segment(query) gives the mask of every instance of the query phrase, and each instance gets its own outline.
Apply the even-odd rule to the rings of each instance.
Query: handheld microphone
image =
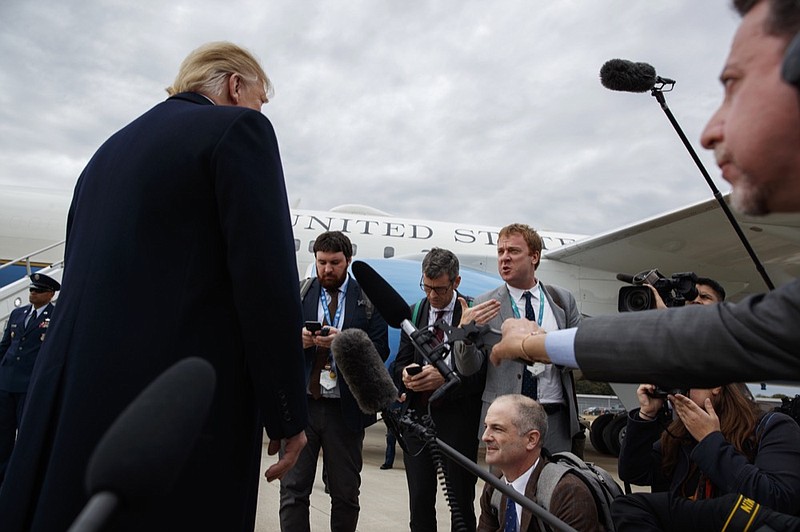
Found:
[[[650,64],[642,62],[636,62],[620,59],[613,59],[608,61],[601,67],[600,78],[603,86],[611,90],[629,92],[646,92],[650,90],[657,84],[675,84],[674,80],[657,76],[655,68]]]
[[[454,387],[458,386],[461,382],[460,378],[444,359],[442,354],[445,350],[443,346],[431,347],[431,335],[425,330],[418,330],[410,320],[411,316],[410,308],[403,298],[369,265],[361,261],[354,261],[352,265],[353,274],[361,287],[390,326],[402,329],[411,339],[415,347],[427,362],[434,365],[444,378],[446,382],[431,395],[429,402],[436,401]]]
[[[69,532],[79,532],[100,530],[119,505],[132,505],[161,497],[170,492],[188,458],[205,422],[213,397],[216,379],[213,367],[203,359],[193,357],[184,359],[173,365],[148,385],[111,425],[97,445],[89,461],[85,482],[91,498],[70,528]]]
[[[351,328],[342,331],[335,336],[331,348],[337,366],[345,379],[361,411],[367,414],[373,414],[387,410],[398,397],[398,391],[384,364],[367,333],[361,329]]]

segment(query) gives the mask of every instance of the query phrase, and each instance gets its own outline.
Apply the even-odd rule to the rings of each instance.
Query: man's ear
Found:
[[[531,430],[528,434],[528,439],[526,443],[526,448],[531,450],[535,448],[541,444],[541,433],[537,430]]]
[[[229,98],[231,102],[235,105],[239,104],[240,95],[242,80],[239,74],[234,73],[229,76],[228,82],[228,87]]]

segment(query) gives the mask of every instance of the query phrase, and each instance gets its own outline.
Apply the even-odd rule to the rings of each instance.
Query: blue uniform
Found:
[[[13,310],[9,318],[0,345],[0,482],[2,482],[7,464],[13,448],[25,398],[36,358],[46,335],[54,307],[53,303],[49,303],[26,325],[26,320],[33,306],[29,305]]]

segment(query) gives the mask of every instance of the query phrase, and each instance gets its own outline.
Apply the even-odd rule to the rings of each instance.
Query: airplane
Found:
[[[633,274],[655,268],[664,273],[691,272],[718,280],[726,289],[730,302],[767,290],[767,286],[724,215],[717,200],[711,198],[604,233],[593,235],[540,231],[545,246],[536,277],[571,290],[584,317],[617,312],[619,289],[627,285],[616,278],[618,273]],[[343,230],[354,244],[354,260],[366,260],[411,304],[422,297],[419,287],[421,257],[434,246],[452,250],[460,259],[464,294],[479,295],[497,286],[501,281],[497,273],[496,250],[498,227],[398,217],[364,205],[342,205],[327,211],[291,209],[299,278],[314,275],[312,244],[317,235],[326,230]],[[22,277],[40,267],[59,279],[70,192],[13,186],[0,186],[0,322],[4,321],[15,307],[26,303],[27,282]],[[736,214],[736,219],[775,286],[779,286],[800,275],[800,215],[784,214],[758,218]],[[604,435],[591,433],[593,444],[614,454],[623,435],[624,419],[619,417],[604,420]],[[626,409],[636,406],[635,384],[610,383]],[[394,355],[399,338],[399,330],[389,333]]]

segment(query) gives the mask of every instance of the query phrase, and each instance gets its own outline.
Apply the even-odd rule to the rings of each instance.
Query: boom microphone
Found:
[[[409,306],[394,288],[371,267],[362,261],[354,261],[352,265],[353,274],[361,287],[376,307],[381,315],[391,327],[401,328],[404,320],[410,320],[411,314]]]
[[[120,504],[129,506],[164,496],[170,492],[188,458],[206,420],[214,393],[216,377],[213,367],[203,359],[193,357],[184,359],[173,365],[148,385],[111,425],[97,445],[89,461],[85,480],[88,492],[92,497],[68,531],[72,532],[100,530]]]
[[[602,85],[610,90],[630,92],[646,92],[652,89],[657,83],[674,84],[674,80],[657,76],[655,68],[650,64],[642,62],[636,62],[620,59],[613,59],[606,62],[600,69],[600,77]]]
[[[461,381],[459,377],[443,358],[444,347],[435,348],[429,344],[429,340],[425,336],[426,330],[419,331],[410,320],[411,314],[409,306],[401,296],[369,265],[361,261],[355,261],[352,265],[352,271],[361,287],[390,326],[402,329],[409,337],[417,350],[421,352],[425,360],[436,368],[446,380],[445,384],[438,388],[429,398],[429,402],[433,402],[449,392],[451,388],[459,386]]]
[[[385,366],[368,335],[365,331],[355,328],[348,328],[336,334],[331,346],[335,362],[347,383],[361,411],[367,414],[373,414],[387,410],[398,397],[398,391]]]

